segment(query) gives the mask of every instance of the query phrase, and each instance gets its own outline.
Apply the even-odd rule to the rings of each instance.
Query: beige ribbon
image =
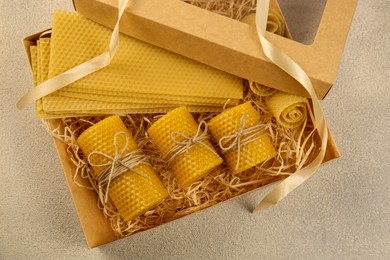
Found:
[[[237,148],[237,162],[235,168],[236,171],[239,167],[241,154],[241,147],[250,143],[258,139],[262,135],[260,135],[265,129],[267,125],[263,124],[257,124],[251,127],[244,129],[246,121],[246,114],[243,114],[240,120],[240,123],[236,133],[222,137],[219,141],[219,145],[221,149],[224,153]]]
[[[309,94],[312,100],[314,116],[314,124],[317,129],[321,142],[321,148],[319,153],[315,159],[308,165],[304,168],[296,172],[279,184],[276,188],[263,198],[263,199],[254,210],[253,212],[265,209],[274,204],[280,201],[296,188],[312,176],[321,164],[324,158],[328,139],[328,130],[326,121],[319,101],[316,95],[312,84],[308,76],[298,64],[293,61],[290,57],[274,46],[265,38],[265,34],[267,22],[267,18],[269,9],[269,0],[258,0],[256,12],[256,26],[259,39],[264,53],[271,61],[282,69],[299,82]]]
[[[29,91],[18,101],[17,106],[18,109],[23,109],[29,105],[42,98],[84,77],[105,67],[109,65],[114,56],[116,51],[119,44],[119,26],[120,20],[123,14],[129,0],[118,0],[118,19],[110,39],[109,50],[105,52],[100,55],[54,77],[33,88]]]
[[[203,119],[199,125],[197,131],[195,135],[191,137],[177,131],[173,131],[170,136],[172,140],[175,144],[170,150],[164,157],[165,161],[166,159],[169,165],[173,160],[179,156],[185,153],[189,150],[194,146],[198,144],[203,146],[208,149],[218,157],[220,157],[218,153],[212,148],[203,142],[209,139],[208,128],[207,124]],[[202,126],[204,126],[204,130],[202,132]]]
[[[140,173],[133,169],[140,164],[145,164],[150,165],[146,156],[138,150],[135,150],[128,153],[124,154],[128,146],[129,142],[129,138],[127,134],[123,132],[117,132],[114,137],[114,142],[115,154],[113,157],[105,153],[98,151],[91,152],[88,156],[88,161],[91,166],[96,167],[103,167],[102,171],[96,178],[98,185],[98,191],[99,197],[102,202],[107,203],[108,199],[108,194],[111,182],[113,180],[121,175],[126,172],[131,171],[144,178],[150,179],[150,177],[146,175]],[[124,135],[126,142],[122,150],[118,151],[117,139],[120,135]],[[109,161],[106,163],[93,163],[92,156],[100,156],[107,159]]]

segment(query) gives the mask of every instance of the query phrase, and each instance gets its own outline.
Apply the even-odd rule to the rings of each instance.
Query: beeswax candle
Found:
[[[151,139],[161,154],[170,162],[170,166],[180,185],[184,187],[188,186],[208,173],[221,164],[223,160],[216,152],[209,141],[205,138],[206,134],[202,135],[200,128],[192,116],[188,111],[186,107],[179,107],[166,114],[152,125],[147,131]],[[176,153],[179,149],[183,149],[181,153]]]
[[[112,180],[108,188],[108,194],[118,211],[121,217],[126,221],[132,220],[160,203],[168,194],[151,166],[146,163],[140,163],[133,168],[125,172]],[[102,174],[104,168],[96,165],[110,165],[114,159],[119,159],[112,167],[123,167],[124,156],[139,149],[132,136],[123,123],[119,116],[111,116],[90,127],[81,134],[77,141],[82,151],[88,158],[97,177]]]
[[[275,9],[270,9],[269,12],[267,20],[267,25],[266,30],[281,36],[284,36],[286,31],[286,26],[284,22],[283,18],[279,11]],[[253,26],[256,26],[256,13],[251,13],[244,17],[244,18],[240,21]]]
[[[283,92],[279,91],[271,97],[266,100],[266,104],[271,112],[274,116],[278,123],[284,127],[289,128],[294,128],[299,126],[306,120],[307,114],[307,98],[302,97],[290,94]]]
[[[248,102],[226,110],[209,121],[208,126],[215,141],[219,143],[220,147],[223,151],[223,156],[231,172],[235,174],[239,173],[259,164],[264,161],[275,156],[276,152],[270,140],[263,127],[259,125],[260,119],[259,115],[249,102]]]

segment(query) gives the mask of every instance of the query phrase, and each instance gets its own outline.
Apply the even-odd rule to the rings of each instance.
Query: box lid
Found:
[[[278,89],[298,95],[308,96],[296,81],[266,58],[261,48],[255,28],[243,23],[191,5],[179,0],[132,0],[129,4],[121,20],[120,32],[179,54],[240,77],[247,79]],[[357,0],[347,0],[343,1],[327,0],[322,19],[314,43],[310,45],[305,45],[271,33],[266,33],[270,42],[281,49],[292,58],[304,69],[311,79],[318,97],[322,100],[333,85],[354,12],[357,4]],[[114,27],[117,17],[117,0],[73,0],[75,8],[79,13],[92,20],[110,28]]]

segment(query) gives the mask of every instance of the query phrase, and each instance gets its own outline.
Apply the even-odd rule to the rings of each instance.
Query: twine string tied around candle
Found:
[[[223,153],[225,153],[232,150],[237,149],[237,160],[235,170],[238,170],[240,162],[241,154],[241,147],[246,145],[260,138],[260,137],[265,131],[267,124],[257,124],[248,128],[244,129],[246,123],[246,119],[247,115],[244,113],[241,117],[239,126],[236,132],[233,134],[222,137],[219,141],[219,145]]]
[[[190,150],[193,147],[198,144],[203,146],[209,150],[217,156],[220,157],[218,153],[204,142],[209,139],[208,128],[207,124],[203,119],[199,125],[196,134],[192,137],[184,134],[180,132],[176,131],[171,132],[170,137],[175,144],[170,150],[164,157],[168,164],[172,163],[174,159]],[[204,130],[201,129],[204,128]]]
[[[141,164],[145,164],[149,165],[148,157],[144,154],[138,149],[127,153],[125,153],[128,147],[129,143],[129,139],[128,135],[124,132],[117,132],[114,137],[114,145],[115,153],[113,157],[103,152],[99,151],[95,151],[89,154],[87,159],[90,165],[94,167],[103,168],[102,172],[96,176],[96,178],[98,185],[98,189],[99,197],[104,204],[106,204],[108,200],[108,194],[111,183],[114,179],[120,176],[126,172],[131,171],[140,176],[145,178],[150,179],[150,177],[135,170],[135,167]],[[107,159],[109,161],[105,163],[94,163],[92,157],[93,156],[100,156]],[[125,144],[121,150],[119,150],[118,145],[118,138],[122,134],[126,140]]]

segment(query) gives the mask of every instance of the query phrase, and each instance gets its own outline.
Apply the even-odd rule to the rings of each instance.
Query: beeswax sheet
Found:
[[[128,36],[121,35],[119,47],[115,56],[109,66],[86,77],[63,89],[69,88],[106,90],[118,92],[129,91],[136,93],[173,95],[185,95],[193,97],[206,97],[238,99],[242,97],[242,82],[240,78],[234,76],[162,49],[140,41]],[[106,51],[112,31],[111,30],[75,13],[63,11],[57,11],[54,15],[52,34],[49,77],[53,77],[90,59]]]

